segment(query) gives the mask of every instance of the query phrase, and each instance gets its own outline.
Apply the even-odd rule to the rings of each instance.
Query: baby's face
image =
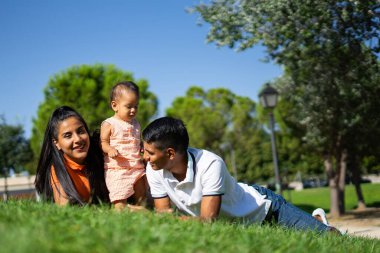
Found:
[[[125,91],[121,93],[121,95],[114,101],[112,101],[112,108],[115,112],[115,116],[120,119],[125,121],[130,122],[136,117],[138,111],[138,107],[139,99],[136,93],[132,91]]]

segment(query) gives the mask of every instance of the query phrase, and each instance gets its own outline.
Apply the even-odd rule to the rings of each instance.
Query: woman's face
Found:
[[[80,120],[75,117],[70,117],[62,121],[58,126],[58,135],[56,140],[54,140],[55,146],[70,158],[70,159],[79,164],[84,164],[88,153],[90,142],[89,134],[86,130],[84,124]]]

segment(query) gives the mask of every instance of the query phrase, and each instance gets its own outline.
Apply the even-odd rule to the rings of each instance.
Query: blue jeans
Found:
[[[266,218],[266,220],[270,219],[270,220],[274,219],[278,224],[289,228],[293,228],[301,230],[312,230],[320,232],[324,232],[330,230],[330,227],[329,227],[315,219],[312,215],[307,213],[291,204],[286,201],[281,195],[277,194],[270,190],[266,188],[256,185],[251,186],[258,191],[261,195],[266,195],[266,199],[272,200],[271,209]]]

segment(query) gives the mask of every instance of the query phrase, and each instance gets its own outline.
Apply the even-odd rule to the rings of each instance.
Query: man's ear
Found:
[[[167,155],[169,158],[170,159],[174,159],[175,155],[176,155],[176,151],[172,148],[168,148],[167,151]]]
[[[54,139],[53,138],[53,142],[57,149],[60,150],[61,150],[61,148],[58,142]]]

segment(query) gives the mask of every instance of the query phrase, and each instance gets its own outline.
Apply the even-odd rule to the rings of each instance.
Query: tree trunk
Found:
[[[345,213],[345,195],[344,197],[345,189],[345,179],[347,168],[347,151],[345,150],[343,150],[339,157],[340,158],[339,163],[339,168],[337,172],[338,176],[338,182],[339,202],[339,215],[341,215]]]
[[[330,215],[334,217],[338,217],[339,216],[339,212],[338,199],[339,199],[338,194],[338,186],[336,180],[336,178],[331,158],[331,155],[327,155],[325,158],[324,163],[326,173],[328,177],[330,190]]]
[[[360,183],[361,175],[359,167],[359,163],[357,157],[352,158],[351,156],[349,170],[351,171],[352,175],[352,181],[355,187],[356,192],[358,200],[358,204],[357,208],[358,210],[362,210],[366,209],[366,206],[363,193],[362,192],[361,185]]]
[[[347,158],[347,153],[344,149],[343,151],[337,153],[335,158],[336,164],[336,168],[334,171],[334,167],[331,154],[326,156],[324,163],[327,174],[329,179],[330,193],[330,215],[333,217],[340,217],[345,211],[345,200],[344,196],[345,184],[346,162]]]

